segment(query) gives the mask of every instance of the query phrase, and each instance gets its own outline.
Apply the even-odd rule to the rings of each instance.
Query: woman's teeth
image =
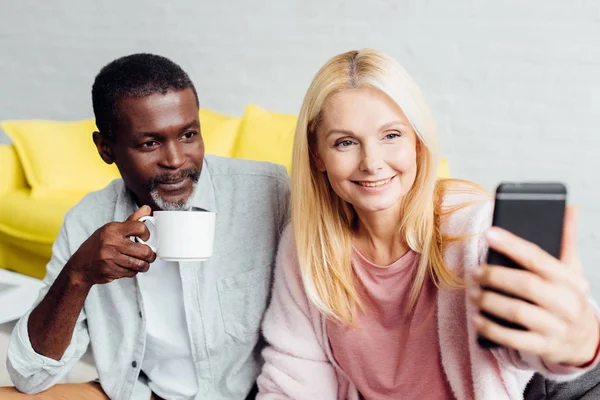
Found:
[[[371,187],[375,187],[382,186],[388,183],[392,178],[382,180],[373,182],[363,182],[359,181],[357,182],[360,186]]]

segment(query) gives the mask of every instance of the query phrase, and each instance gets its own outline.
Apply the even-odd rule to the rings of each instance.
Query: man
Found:
[[[88,195],[67,214],[56,242],[37,305],[17,323],[10,340],[7,364],[12,380],[19,391],[32,394],[50,389],[69,371],[92,343],[100,384],[58,385],[46,393],[69,398],[156,399],[244,399],[253,397],[253,386],[262,363],[260,355],[260,322],[269,297],[271,273],[280,232],[288,218],[289,185],[285,168],[273,164],[205,156],[198,111],[199,105],[196,91],[188,76],[180,67],[164,57],[148,54],[135,54],[112,61],[96,77],[92,90],[93,104],[98,130],[92,135],[102,160],[117,165],[122,177],[100,191]],[[138,219],[154,210],[189,210],[217,211],[213,258],[203,262],[176,263],[158,259],[149,247],[131,240],[132,235],[148,240],[150,231]],[[13,391],[0,394],[4,398],[22,396]]]

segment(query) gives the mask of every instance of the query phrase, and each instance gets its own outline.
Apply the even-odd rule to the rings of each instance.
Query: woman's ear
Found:
[[[99,132],[95,131],[93,134],[93,140],[97,148],[99,154],[102,159],[105,163],[110,164],[114,163],[114,159],[112,149],[112,142]]]
[[[319,156],[318,153],[315,153],[314,159],[315,161],[315,165],[320,172],[325,172],[326,170],[325,164],[323,162]]]

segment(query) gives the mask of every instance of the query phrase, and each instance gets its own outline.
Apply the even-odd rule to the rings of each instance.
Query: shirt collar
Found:
[[[213,183],[206,160],[204,159],[200,176],[195,189],[192,195],[191,205],[193,209],[200,209],[206,211],[213,212],[217,211],[214,188]]]

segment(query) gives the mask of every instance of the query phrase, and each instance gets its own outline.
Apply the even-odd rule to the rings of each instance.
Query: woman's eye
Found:
[[[392,139],[397,138],[403,136],[398,132],[393,132],[386,134],[385,138],[388,139]]]
[[[335,145],[335,147],[348,147],[352,145],[353,145],[354,142],[350,140],[342,140],[344,141],[337,142]]]

